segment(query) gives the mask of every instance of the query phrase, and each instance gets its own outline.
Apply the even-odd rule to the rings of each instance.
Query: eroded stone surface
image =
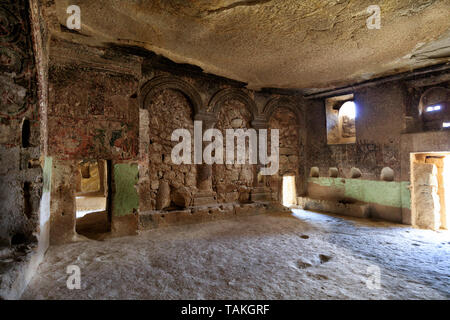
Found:
[[[48,9],[51,30],[59,37],[93,45],[111,43],[144,47],[175,61],[199,66],[207,72],[249,83],[250,87],[319,88],[363,80],[395,71],[443,61],[448,55],[449,22],[447,13],[450,9],[448,1],[409,1],[381,2],[381,29],[369,30],[365,24],[370,15],[366,10],[373,3],[369,1],[345,1],[333,2],[318,0],[304,2],[295,0],[279,1],[250,1],[228,0],[209,2],[158,1],[120,2],[79,0],[83,18],[79,35],[63,31],[59,26],[66,24],[68,2],[58,0]]]
[[[382,169],[380,176],[381,180],[388,181],[393,181],[394,179],[394,172],[391,168],[387,167],[386,167]]]
[[[146,231],[135,237],[128,237],[100,242],[86,242],[53,247],[24,295],[23,299],[209,299],[220,299],[232,297],[236,299],[448,299],[450,294],[448,285],[450,252],[447,233],[438,233],[428,230],[420,230],[395,224],[357,219],[349,219],[297,210],[297,218],[287,215],[262,215],[217,221],[199,225],[183,226]],[[81,290],[66,290],[66,266],[74,263],[80,266],[82,273]],[[370,290],[366,284],[371,274],[369,267],[380,267],[381,290]]]
[[[414,204],[417,215],[415,219],[415,224],[420,227],[425,228],[429,228],[435,230],[439,229],[440,225],[440,210],[439,197],[437,192],[438,190],[437,169],[436,165],[429,163],[414,165],[414,177],[413,181],[414,189],[414,197],[415,199]]]
[[[254,165],[246,163],[247,164],[214,164],[212,174],[213,188],[217,193],[218,200],[222,202],[233,202],[237,201],[242,193],[248,193],[245,187],[252,187],[254,179]],[[226,129],[233,129],[233,123],[236,124],[239,122],[239,128],[244,129],[251,127],[252,115],[248,107],[241,102],[233,99],[231,99],[224,102],[220,111],[217,123],[215,127],[221,131],[224,137],[224,146],[226,146],[225,135]],[[234,152],[237,156],[237,144],[235,141],[234,146]],[[248,159],[248,148],[249,144],[246,141],[246,154]],[[224,157],[225,160],[225,152]]]

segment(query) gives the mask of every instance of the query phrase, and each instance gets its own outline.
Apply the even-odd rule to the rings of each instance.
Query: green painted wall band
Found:
[[[43,176],[43,192],[50,192],[51,188],[52,168],[52,157],[45,157],[44,161]]]
[[[133,213],[134,209],[137,210],[139,205],[139,197],[137,192],[135,186],[138,182],[138,168],[137,164],[132,164],[123,163],[119,164],[115,164],[113,169],[114,177],[114,181],[115,191],[113,197],[113,216],[121,216]]]
[[[328,187],[333,188],[345,195],[345,197],[369,203],[373,203],[383,205],[400,208],[410,208],[410,198],[409,181],[404,181],[398,182],[394,181],[390,182],[386,181],[380,181],[356,179],[335,178],[327,177],[318,177],[320,178],[309,177],[308,182],[317,184],[323,187]]]

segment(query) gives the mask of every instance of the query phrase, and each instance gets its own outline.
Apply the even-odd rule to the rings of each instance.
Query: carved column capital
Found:
[[[267,120],[263,117],[256,117],[251,123],[252,128],[257,129],[268,129],[268,124]]]
[[[213,128],[217,121],[217,119],[216,115],[211,113],[206,113],[202,112],[200,113],[199,113],[194,116],[194,120],[203,122],[203,128],[206,129]]]

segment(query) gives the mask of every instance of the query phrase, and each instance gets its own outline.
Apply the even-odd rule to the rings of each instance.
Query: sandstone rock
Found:
[[[243,120],[239,118],[234,118],[236,119],[231,120],[231,124],[232,128],[240,128],[244,125],[244,121]]]
[[[280,164],[285,164],[289,162],[289,158],[287,156],[281,155],[280,158]]]
[[[430,163],[427,163],[414,166],[413,194],[414,204],[413,202],[417,216],[414,224],[419,227],[436,230],[440,228],[440,201],[437,191],[438,184],[437,177],[437,169],[436,165]]]
[[[332,168],[329,168],[329,176],[332,177],[338,177],[339,173],[338,168],[334,167],[330,167]]]
[[[229,178],[231,181],[235,181],[239,180],[239,172],[236,170],[230,170],[229,174]]]
[[[154,52],[180,63],[195,63],[206,72],[247,82],[247,87],[254,88],[272,87],[277,84],[294,88],[309,88],[328,83],[332,78],[352,85],[370,72],[371,77],[378,77],[388,71],[405,68],[402,57],[419,43],[427,43],[432,46],[420,53],[425,60],[437,53],[429,48],[440,48],[438,40],[428,43],[432,39],[439,39],[448,25],[448,1],[424,1],[396,0],[394,5],[382,13],[383,37],[374,37],[372,32],[368,32],[364,23],[365,7],[360,1],[350,1],[342,11],[344,1],[317,1],[311,6],[305,1],[288,0],[284,1],[239,1],[235,0],[219,1],[157,1],[158,5],[149,5],[150,1],[119,1],[99,0],[83,2],[82,12],[90,12],[82,17],[82,23],[90,28],[81,31],[86,37],[78,37],[76,41],[95,46],[103,46],[112,41],[117,45],[121,45],[125,34],[132,34],[134,43],[143,46],[150,41]],[[347,50],[349,29],[359,33],[358,41],[373,48],[373,53],[366,55],[363,64],[357,50]],[[64,4],[68,1],[47,1],[54,16],[51,21],[66,22],[67,16]],[[55,37],[73,41],[74,35],[59,28],[59,23],[50,23],[51,32]],[[413,69],[419,67],[422,59],[409,59],[408,68]],[[314,46],[305,46],[303,41],[298,41],[299,32],[304,33],[307,41],[314,42]],[[425,25],[427,29],[409,27],[422,25],[425,21],[434,21]],[[407,15],[407,22],[401,22],[397,17],[402,14]],[[291,62],[293,57],[302,61],[301,66]],[[264,41],[255,35],[255,31],[264,36]],[[162,124],[153,119],[152,124],[157,126]],[[339,17],[340,24],[335,25],[335,18]],[[385,42],[396,43],[387,47]],[[304,17],[300,21],[291,17]],[[325,32],[317,32],[313,30],[328,30]],[[162,11],[165,19],[160,19]],[[361,19],[355,25],[355,19]]]
[[[260,173],[262,172],[258,172],[257,177],[257,182],[259,183],[263,183],[265,179],[264,180],[265,176]]]
[[[167,181],[164,181],[160,183],[159,189],[157,194],[156,203],[156,208],[157,210],[161,210],[168,207],[170,204],[171,199],[170,196],[170,187]]]
[[[244,186],[241,186],[239,189],[239,199],[237,199],[241,202],[248,202],[250,198],[250,189]]]
[[[167,164],[170,164],[171,162],[171,156],[170,154],[166,155],[168,154],[163,154],[163,162]]]
[[[240,172],[239,176],[239,180],[245,182],[252,182],[253,178],[253,171],[251,167],[244,167],[242,171]]]
[[[218,184],[216,186],[216,191],[221,194],[226,192],[226,185],[222,183]]]
[[[434,187],[421,185],[416,187],[415,194],[415,202],[417,215],[415,225],[421,228],[423,228],[435,230],[439,230],[440,226],[440,208],[439,197]]]
[[[152,145],[152,149],[157,152],[161,151],[162,149],[162,148],[161,144],[157,143],[155,143]]]
[[[186,186],[195,186],[196,184],[196,177],[195,173],[191,172],[187,172],[185,178],[185,182]]]
[[[299,159],[298,160],[298,156],[294,155],[292,155],[288,157],[289,161],[291,164],[296,163],[297,163]]]
[[[361,170],[355,167],[352,167],[350,173],[350,177],[354,179],[356,178],[360,178],[362,175],[361,171],[359,171]]]
[[[311,167],[310,172],[310,177],[319,177],[319,168],[317,167]]]
[[[169,172],[165,172],[164,175],[164,179],[169,180],[167,181],[171,181],[175,179],[176,173],[173,171],[167,171]]]
[[[170,186],[175,189],[176,189],[184,185],[181,181],[177,180],[173,180],[172,182],[171,180]]]
[[[279,151],[280,155],[292,155],[296,154],[296,152],[295,148],[287,147],[280,147]]]
[[[418,186],[420,185],[427,186],[437,187],[438,186],[437,175],[437,167],[433,164],[422,164],[419,166],[415,167],[414,180],[414,184]]]
[[[393,181],[394,179],[394,170],[389,167],[385,167],[381,170],[381,174],[380,176],[381,180],[386,181]]]
[[[159,187],[159,181],[157,180],[155,180],[151,182],[151,189],[153,190],[157,190]]]
[[[236,191],[236,186],[233,184],[227,184],[225,187],[224,193],[225,192],[231,192]]]
[[[230,192],[225,194],[225,202],[236,202],[239,198],[239,193],[237,192]]]
[[[192,196],[188,188],[184,187],[178,187],[173,193],[172,191],[171,198],[172,202],[176,204],[176,205],[184,208],[190,206],[192,202]]]

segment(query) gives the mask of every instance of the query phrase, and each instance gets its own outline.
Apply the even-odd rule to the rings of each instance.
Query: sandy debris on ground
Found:
[[[301,210],[294,210],[294,214],[282,214],[260,215],[213,222],[143,231],[140,235],[100,241],[90,241],[50,247],[44,261],[22,297],[24,299],[450,299],[450,233],[416,229],[402,225],[358,219],[353,219]],[[81,271],[81,290],[69,290],[65,284],[69,276],[66,272],[67,265],[78,265]],[[369,289],[367,282],[372,283],[378,266],[380,271],[381,289]]]

